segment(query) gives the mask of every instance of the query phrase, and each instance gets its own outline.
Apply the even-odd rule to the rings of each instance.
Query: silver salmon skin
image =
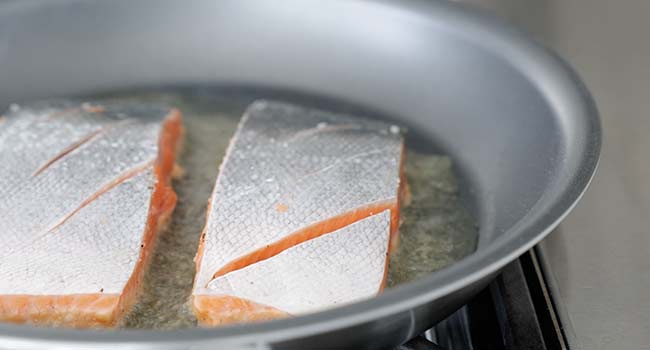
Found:
[[[254,312],[240,307],[229,308],[220,315],[222,320],[234,320],[241,321],[272,318],[316,312],[332,307],[366,299],[376,295],[380,290],[384,282],[390,232],[390,211],[386,211],[371,216],[332,232],[296,245],[274,256],[212,280],[207,287],[213,292],[228,296],[222,301],[236,304],[238,300],[254,301],[256,305],[249,303],[248,307],[255,308]]]
[[[399,128],[382,122],[322,111],[274,101],[259,101],[252,104],[244,114],[222,163],[208,209],[207,220],[195,260],[197,272],[192,297],[193,310],[200,324],[208,326],[226,323],[261,320],[316,311],[370,297],[381,291],[386,276],[387,252],[395,248],[399,221],[399,202],[406,189],[402,176],[404,146]],[[354,264],[340,271],[337,282],[325,283],[329,260],[334,256]],[[269,289],[279,280],[287,281],[283,288],[297,288],[303,298],[293,300],[296,304],[288,305],[282,299],[297,294]],[[342,237],[355,235],[355,242],[376,242],[377,246],[359,246],[354,250]],[[347,279],[359,278],[359,271],[373,271],[370,275],[353,283]],[[301,264],[305,275],[296,275],[290,264]],[[271,266],[274,270],[273,277],[265,273]],[[228,287],[229,282],[237,281],[236,286]],[[365,257],[359,261],[357,253]]]
[[[174,164],[175,150],[182,133],[180,111],[157,105],[135,104],[98,104],[57,101],[37,104],[26,107],[12,106],[0,126],[0,228],[0,321],[86,328],[115,326],[134,301],[159,228],[175,207],[176,197],[171,187],[170,177]]]

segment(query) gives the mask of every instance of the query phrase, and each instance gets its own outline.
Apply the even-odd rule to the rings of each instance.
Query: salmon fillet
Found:
[[[386,252],[395,248],[399,221],[399,200],[406,187],[402,181],[403,141],[398,128],[381,122],[321,111],[273,101],[258,101],[249,107],[243,117],[224,158],[207,213],[207,220],[195,260],[197,272],[192,295],[192,306],[200,324],[208,326],[225,323],[262,320],[312,312],[374,296],[383,288],[388,260]],[[341,270],[338,279],[326,272],[334,251],[347,268]],[[341,237],[351,237],[387,246],[384,251],[361,245],[354,249]],[[328,298],[309,292],[309,285],[322,287]],[[284,292],[264,288],[281,285],[278,281],[286,281]],[[297,276],[291,264],[300,264],[305,273]],[[359,279],[359,271],[371,271],[372,275]],[[239,283],[235,291],[225,287],[234,281]],[[305,294],[302,300],[288,289]],[[291,306],[284,302],[304,303]],[[271,269],[274,273],[259,273]],[[320,254],[313,253],[326,247]]]
[[[170,174],[174,165],[176,148],[182,134],[181,115],[177,110],[155,105],[129,104],[79,104],[72,102],[48,102],[21,108],[12,106],[0,128],[0,157],[5,163],[0,169],[0,243],[0,321],[85,328],[115,326],[134,302],[159,229],[175,207],[176,197],[171,187]]]

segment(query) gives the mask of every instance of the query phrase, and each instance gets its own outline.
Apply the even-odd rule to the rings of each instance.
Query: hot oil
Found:
[[[161,234],[148,271],[145,277],[142,295],[133,310],[127,317],[123,326],[127,328],[152,329],[177,329],[197,326],[188,302],[192,287],[195,269],[193,260],[205,221],[207,201],[212,192],[219,165],[242,114],[247,105],[256,98],[251,95],[202,90],[191,90],[122,94],[103,97],[107,99],[125,99],[145,101],[160,101],[179,108],[183,112],[186,131],[184,146],[177,160],[184,170],[184,175],[174,181],[173,185],[178,195],[178,203],[168,226]],[[406,157],[406,175],[411,189],[412,199],[410,205],[401,209],[402,219],[399,249],[390,259],[387,284],[391,287],[413,280],[442,268],[466,256],[475,250],[478,235],[474,221],[461,205],[459,200],[457,182],[452,170],[452,160],[448,157],[407,148]]]

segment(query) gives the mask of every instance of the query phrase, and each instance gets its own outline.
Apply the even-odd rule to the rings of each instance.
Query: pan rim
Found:
[[[59,329],[0,324],[0,338],[20,344],[33,344],[47,341],[49,346],[59,343],[79,345],[89,343],[159,345],[187,344],[191,342],[207,344],[211,341],[258,344],[262,342],[279,341],[343,328],[407,310],[424,302],[438,299],[498,271],[505,265],[536,244],[555,228],[574,207],[588,188],[598,165],[602,140],[602,131],[595,102],[578,76],[566,62],[553,53],[530,40],[527,36],[496,19],[491,18],[469,8],[441,1],[407,0],[397,4],[384,0],[377,4],[416,10],[425,14],[434,11],[444,11],[462,18],[463,23],[470,23],[490,33],[514,50],[535,56],[537,65],[558,70],[566,76],[558,82],[574,92],[582,99],[572,102],[581,104],[583,115],[572,116],[584,123],[580,126],[589,131],[589,137],[579,141],[584,143],[581,148],[580,163],[573,174],[564,174],[571,178],[574,188],[561,194],[544,214],[522,218],[498,239],[489,245],[447,268],[423,278],[389,290],[373,299],[339,308],[305,316],[256,324],[231,326],[215,329],[190,329],[170,331],[141,330],[121,330],[115,331]],[[363,3],[367,0],[355,0]],[[72,2],[68,0],[59,3]]]

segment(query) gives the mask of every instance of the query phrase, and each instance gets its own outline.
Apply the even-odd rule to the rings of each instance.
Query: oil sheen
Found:
[[[181,90],[113,94],[102,98],[112,100],[162,101],[182,110],[186,131],[184,144],[177,160],[184,173],[172,183],[178,195],[178,203],[168,227],[160,235],[151,264],[145,277],[143,291],[138,303],[126,318],[122,326],[126,328],[170,330],[197,326],[188,302],[195,273],[194,257],[205,221],[206,207],[214,185],[219,165],[244,110],[255,99],[261,97],[280,98],[262,94],[245,94],[202,89],[185,89]],[[448,157],[425,151],[427,147],[409,148],[409,136],[407,132],[406,173],[412,196],[411,205],[401,208],[400,245],[389,261],[387,287],[392,288],[440,269],[472,253],[476,247],[478,230],[473,219],[461,204],[458,193],[458,183],[452,170],[452,160]]]

